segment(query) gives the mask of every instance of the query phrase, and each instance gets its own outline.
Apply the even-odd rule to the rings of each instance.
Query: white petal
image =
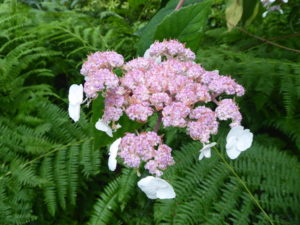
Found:
[[[200,151],[199,160],[201,160],[204,158],[202,157],[210,158],[211,156],[211,147],[215,146],[217,143],[215,142],[210,143],[208,144],[203,146],[203,147]]]
[[[168,183],[168,186],[163,188],[158,189],[157,194],[157,198],[162,199],[171,199],[176,197],[176,194],[172,186]]]
[[[75,121],[73,122],[77,122],[79,120],[80,116],[80,104],[76,104],[76,105],[69,104],[68,111],[70,118],[71,118]]]
[[[109,155],[113,156],[117,156],[117,153],[119,149],[119,146],[121,142],[121,138],[119,138],[113,142],[110,147],[109,151]]]
[[[157,64],[161,63],[161,56],[156,56],[158,57],[154,57],[155,63]]]
[[[117,162],[116,157],[115,157],[111,155],[108,160],[108,166],[110,171],[115,171],[117,164]]]
[[[161,63],[161,56],[154,57],[150,56],[149,51],[150,53],[150,48],[146,50],[143,57],[146,59],[152,59],[150,58],[154,59],[155,63],[157,64]]]
[[[108,164],[109,170],[114,171],[115,171],[117,165],[117,161],[116,159],[119,148],[119,146],[121,142],[121,138],[119,138],[113,142],[110,147],[109,151],[109,155],[110,155],[108,160]]]
[[[211,149],[210,148],[205,150],[204,149],[203,153],[206,158],[210,158],[211,156]]]
[[[137,183],[139,188],[146,194],[148,198],[152,199],[156,199],[157,198],[156,194],[157,190],[157,188],[154,184],[153,186],[153,182],[155,178],[152,176],[148,176],[142,179]]]
[[[205,150],[209,149],[217,144],[216,142],[211,142],[213,143],[210,143],[206,145],[204,144],[202,149],[199,151],[201,152]]]
[[[104,132],[109,136],[111,137],[113,136],[112,133],[112,129],[109,127],[107,123],[103,122],[102,118],[101,120],[100,118],[95,125],[96,129],[97,129]]]
[[[122,127],[120,124],[118,124],[115,126],[115,130],[116,130]]]
[[[231,148],[227,149],[226,150],[227,154],[230,159],[235,159],[239,156],[241,152],[239,151],[234,147]]]
[[[68,101],[69,99],[69,104],[75,105],[80,104],[83,102],[83,88],[82,84],[78,85],[76,84],[74,84],[70,86],[69,90]]]
[[[201,150],[199,157],[199,160],[202,160],[204,158],[204,154]]]
[[[234,147],[236,145],[237,141],[238,140],[236,136],[232,136],[228,138],[227,137],[226,148],[227,149]]]
[[[146,59],[147,59],[151,58],[150,53],[150,48],[146,50],[143,57]]]
[[[218,143],[215,142],[213,142],[208,144],[205,146],[210,148],[216,145]]]
[[[262,16],[264,19],[267,15],[269,11],[265,11],[262,15]]]
[[[141,179],[138,183],[139,188],[146,194],[148,198],[153,199],[159,198],[160,199],[168,199],[175,198],[176,195],[172,186],[166,181],[160,178],[155,177],[151,176],[148,176],[148,177]]]
[[[251,147],[253,139],[253,134],[247,129],[246,129],[241,136],[238,137],[238,141],[236,145],[236,147],[237,147],[239,151],[244,151],[249,148]]]
[[[232,128],[231,129],[228,134],[227,137],[226,141],[228,142],[229,139],[233,137],[237,137],[243,132],[244,128],[241,126],[236,126]]]

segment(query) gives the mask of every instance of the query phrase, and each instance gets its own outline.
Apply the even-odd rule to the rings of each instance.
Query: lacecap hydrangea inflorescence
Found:
[[[230,127],[240,127],[242,116],[233,97],[244,95],[245,89],[229,76],[221,75],[218,70],[208,71],[195,62],[195,54],[183,44],[175,40],[165,40],[161,42],[155,41],[142,57],[137,58],[125,63],[123,56],[113,51],[97,52],[89,55],[87,60],[82,64],[81,73],[85,79],[83,90],[88,101],[93,101],[100,93],[105,99],[105,107],[103,115],[96,124],[96,128],[103,131],[112,136],[114,131],[120,127],[118,121],[124,113],[132,120],[146,123],[149,117],[156,113],[159,119],[164,127],[176,127],[185,128],[188,135],[194,140],[200,141],[203,145],[208,146],[211,136],[217,134],[220,121],[225,120],[231,120]],[[150,132],[142,132],[138,134],[128,133],[118,142],[117,151],[113,149],[113,158],[119,156],[128,167],[139,168],[142,162],[146,163],[145,167],[152,175],[161,176],[166,168],[175,163],[171,154],[172,149],[163,143],[162,137],[157,134],[157,129]],[[115,69],[123,71],[121,76],[116,76]],[[78,107],[83,101],[77,104],[76,113],[71,111],[70,116],[78,113]],[[206,158],[210,153],[210,148],[206,148]],[[77,114],[74,119],[80,118]],[[110,161],[116,163],[116,159]]]

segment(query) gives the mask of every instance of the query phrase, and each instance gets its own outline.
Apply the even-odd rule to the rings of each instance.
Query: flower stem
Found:
[[[217,152],[218,156],[221,158],[224,163],[229,169],[238,179],[239,181],[248,193],[250,197],[255,203],[257,206],[262,212],[267,219],[268,221],[269,219],[270,224],[275,225],[270,217],[262,207],[258,200],[258,198],[257,200],[253,194],[252,194],[250,190],[247,186],[246,182],[241,179],[241,178],[234,169],[225,159],[223,156],[216,147],[212,148]]]
[[[157,133],[160,127],[162,120],[162,116],[161,112],[158,112],[158,118],[156,124],[154,128],[154,132],[156,132]]]
[[[175,10],[179,10],[182,6],[184,4],[184,0],[180,0],[177,5],[175,9]]]
[[[211,98],[213,102],[217,105],[219,105],[219,103],[217,99],[216,100],[217,94],[214,95],[213,94]]]

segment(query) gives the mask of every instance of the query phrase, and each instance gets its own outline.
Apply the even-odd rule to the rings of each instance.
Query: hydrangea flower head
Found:
[[[155,41],[142,57],[137,58],[125,63],[123,56],[113,51],[97,52],[89,55],[87,60],[82,65],[81,72],[85,77],[85,85],[70,87],[70,93],[76,93],[72,90],[82,90],[75,94],[69,94],[70,105],[69,109],[70,115],[76,122],[79,118],[80,106],[82,104],[83,92],[90,101],[97,98],[100,93],[105,99],[105,107],[103,115],[95,125],[97,129],[112,137],[115,130],[119,127],[116,123],[125,113],[129,119],[144,123],[154,114],[158,114],[164,127],[176,127],[185,128],[187,133],[193,139],[206,144],[201,151],[199,158],[210,157],[210,148],[213,144],[209,144],[211,135],[217,134],[220,121],[229,119],[233,122],[229,126],[234,127],[239,126],[242,119],[238,106],[229,96],[243,96],[245,89],[230,76],[220,75],[218,71],[207,71],[200,65],[195,62],[195,54],[182,43],[175,40],[165,40],[161,42]],[[174,163],[171,153],[172,149],[163,143],[161,137],[155,132],[145,132],[138,134],[127,133],[122,139],[118,139],[118,149],[114,143],[110,150],[109,168],[115,169],[117,154],[128,167],[138,168],[143,162],[145,167],[152,175],[161,176],[164,170]],[[233,148],[232,140],[228,146],[231,153],[237,150],[244,151],[241,147]],[[124,74],[116,76],[114,68],[120,68]]]
[[[234,101],[230,98],[222,99],[223,95],[231,95],[242,96],[245,92],[243,87],[237,83],[234,79],[229,76],[220,75],[218,71],[207,71],[200,65],[194,62],[195,58],[195,54],[182,43],[175,40],[165,40],[161,42],[155,41],[145,53],[143,57],[139,57],[128,62],[124,63],[124,58],[117,53],[112,51],[102,52],[97,52],[88,56],[88,60],[83,63],[81,72],[86,78],[84,86],[84,92],[89,99],[95,99],[101,92],[105,99],[105,107],[103,116],[99,120],[96,127],[111,136],[115,121],[116,123],[124,113],[132,120],[144,123],[155,113],[159,113],[162,117],[162,122],[164,127],[174,126],[175,127],[186,128],[188,133],[194,140],[198,140],[203,143],[209,143],[210,136],[217,133],[219,121],[232,119],[231,127],[240,125],[242,118],[238,107]],[[119,68],[123,69],[123,75],[119,77],[114,73],[114,68]],[[152,171],[158,166],[152,161],[147,164],[147,168]],[[139,165],[139,157],[135,157],[135,164]],[[212,103],[218,106],[214,110],[210,107]]]
[[[155,41],[143,56],[124,62],[123,56],[113,51],[91,53],[83,64],[80,72],[84,77],[84,85],[71,85],[69,92],[69,115],[75,122],[79,120],[80,106],[83,102],[83,92],[89,103],[100,95],[104,96],[104,113],[94,126],[111,137],[120,126],[118,122],[123,115],[131,119],[145,124],[151,116],[156,114],[158,118],[154,131],[141,132],[136,134],[129,133],[113,142],[109,149],[108,167],[112,171],[116,170],[118,156],[126,166],[133,168],[139,168],[142,164],[147,171],[157,177],[149,176],[140,180],[137,184],[150,199],[167,199],[175,197],[174,189],[168,182],[160,178],[168,167],[175,163],[172,154],[172,149],[167,145],[163,143],[162,137],[157,134],[162,122],[162,127],[176,127],[184,129],[191,138],[202,143],[203,147],[200,151],[199,160],[211,157],[211,149],[216,143],[210,143],[211,136],[218,133],[219,123],[224,120],[231,120],[231,130],[227,137],[226,152],[231,159],[235,159],[243,151],[250,147],[252,143],[253,135],[249,130],[245,130],[240,125],[242,118],[238,105],[231,97],[244,95],[245,89],[230,76],[221,75],[218,70],[208,71],[195,61],[195,54],[182,43],[175,40],[165,40],[161,42]],[[118,71],[118,75],[114,72]]]

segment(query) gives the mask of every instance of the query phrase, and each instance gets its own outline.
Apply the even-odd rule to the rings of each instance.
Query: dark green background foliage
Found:
[[[41,225],[53,224],[64,225],[81,224],[98,225],[199,224],[264,224],[293,225],[300,224],[300,167],[299,162],[300,140],[300,62],[300,23],[300,1],[295,0],[281,6],[285,13],[270,12],[266,18],[262,18],[263,6],[258,0],[231,0],[243,4],[243,14],[237,26],[230,31],[226,28],[225,10],[227,5],[225,0],[186,0],[180,11],[174,11],[179,0],[136,1],[110,0],[97,1],[65,0],[1,0],[0,5],[0,162],[0,225]],[[171,200],[149,200],[137,187],[138,176],[136,171],[119,165],[114,173],[107,171],[107,148],[115,138],[136,130],[152,130],[155,124],[156,114],[149,121],[149,125],[134,123],[125,117],[121,118],[122,129],[117,132],[113,139],[95,129],[94,125],[103,112],[103,98],[99,97],[90,107],[83,106],[80,121],[74,124],[67,116],[67,94],[70,84],[84,82],[79,70],[87,54],[97,51],[114,50],[124,55],[126,61],[143,54],[153,41],[171,38],[181,40],[197,54],[197,60],[206,70],[219,70],[221,74],[230,75],[246,88],[246,95],[237,99],[244,118],[242,124],[254,133],[254,145],[233,162],[227,159],[224,147],[226,135],[229,129],[226,123],[222,125],[218,135],[213,138],[218,144],[210,159],[198,160],[201,144],[193,141],[180,129],[169,128],[160,130],[166,144],[171,145],[176,164],[168,169],[163,177],[173,185],[177,196]],[[142,177],[148,174],[141,168]]]

